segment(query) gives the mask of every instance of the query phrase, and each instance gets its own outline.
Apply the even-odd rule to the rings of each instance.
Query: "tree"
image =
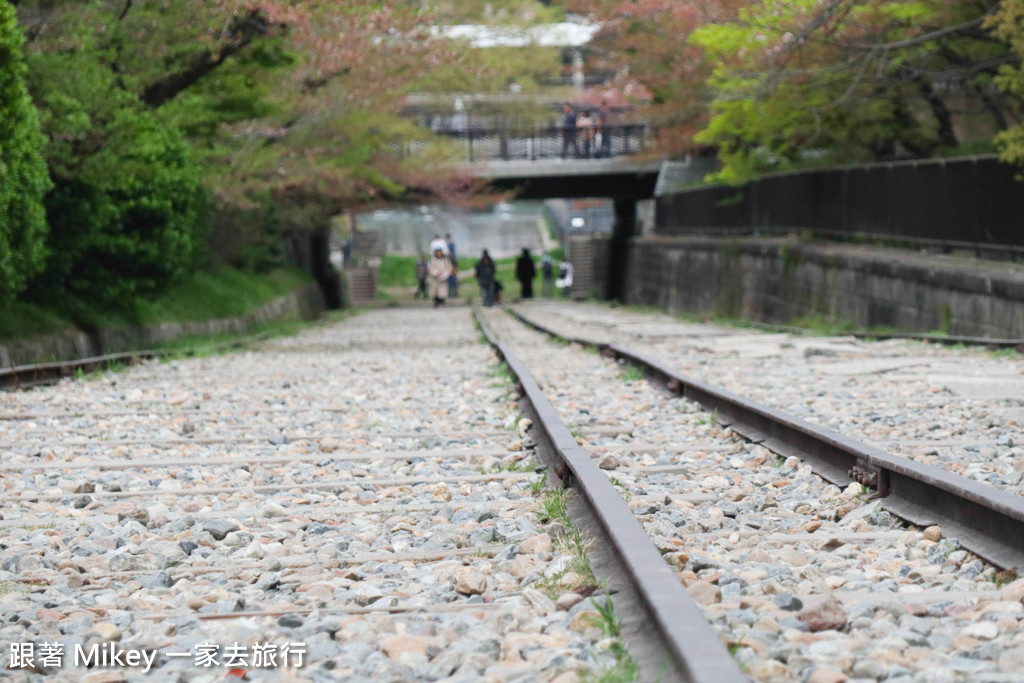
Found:
[[[76,315],[87,303],[122,309],[129,307],[137,296],[156,293],[193,268],[202,252],[205,228],[202,218],[205,196],[201,173],[181,132],[155,115],[137,96],[121,87],[118,73],[104,62],[99,45],[85,40],[74,49],[30,54],[28,83],[41,112],[41,124],[48,140],[43,148],[55,186],[45,200],[51,247],[45,271],[32,282],[28,295]]]
[[[398,0],[358,3],[265,1],[257,3],[193,0],[171,3],[94,0],[85,3],[54,0],[24,0],[17,9],[28,34],[32,65],[31,91],[41,111],[47,137],[46,156],[58,186],[48,203],[56,241],[62,242],[37,290],[49,296],[60,288],[97,292],[110,302],[159,288],[193,265],[202,245],[203,185],[229,214],[270,201],[277,206],[258,209],[259,215],[274,216],[283,230],[326,226],[330,216],[346,208],[402,196],[407,179],[450,187],[450,173],[423,173],[423,162],[402,157],[409,140],[426,134],[398,117],[407,85],[451,58],[446,42],[435,39],[421,12]]]
[[[1019,102],[1024,100],[1024,71],[1021,67],[1020,59],[1024,56],[1024,0],[1004,0],[986,23],[996,37],[1007,42],[1016,58],[1010,63],[1001,65],[996,82],[1001,89]],[[1006,161],[1024,166],[1024,132],[1023,113],[1019,108],[1014,112],[1015,123],[997,136],[996,141],[1002,151],[1002,158]]]
[[[26,68],[22,53],[24,38],[17,24],[14,9],[9,3],[0,3],[0,304],[9,302],[26,286],[27,280],[42,268],[45,254],[46,221],[42,200],[50,185],[45,163],[40,153],[43,141],[36,112],[24,82]]]
[[[923,157],[960,148],[964,142],[984,144],[1013,117],[1018,103],[992,88],[999,66],[1015,59],[1003,41],[986,31],[982,23],[998,5],[992,0],[930,0],[892,2],[888,0],[722,0],[707,2],[656,0],[599,0],[570,4],[605,24],[597,42],[611,63],[628,67],[629,78],[646,86],[652,94],[652,106],[638,112],[656,127],[659,152],[675,155],[707,148],[716,150],[724,165],[719,180],[740,180],[760,172],[810,164],[857,162],[902,157]]]
[[[732,21],[704,25],[692,37],[718,65],[709,82],[715,93],[710,124],[695,140],[718,148],[724,167],[719,179],[740,180],[758,172],[814,163],[847,163],[905,156],[924,157],[957,147],[961,141],[955,125],[951,99],[981,103],[990,119],[989,132],[1003,123],[1008,104],[999,101],[990,86],[997,67],[1007,59],[1007,46],[984,31],[982,23],[992,7],[989,3],[928,0],[895,3],[882,0],[797,0],[785,3],[761,0],[742,6]]]
[[[267,192],[276,202],[304,201],[315,193],[323,207],[321,226],[337,211],[403,194],[405,172],[416,167],[416,160],[404,157],[409,141],[428,135],[399,116],[409,84],[452,58],[445,42],[434,39],[423,16],[402,2],[353,3],[311,2],[296,7],[288,3],[265,3],[260,12],[268,28],[261,47],[265,52],[273,45],[292,62],[259,78],[268,91],[263,101],[267,111],[262,115],[223,123],[208,142],[213,155],[207,159],[217,170],[217,193],[225,199]],[[241,70],[247,67],[241,55],[225,66]],[[194,91],[213,94],[204,85]],[[446,174],[434,169],[440,180]]]
[[[618,70],[620,74],[615,83],[618,90],[627,93],[638,91],[649,95],[649,101],[633,100],[638,106],[638,116],[650,124],[655,140],[654,147],[660,155],[681,156],[696,149],[692,137],[706,125],[710,95],[707,82],[713,67],[704,59],[704,50],[688,40],[692,33],[705,24],[731,16],[727,0],[704,2],[669,0],[570,0],[568,7],[603,25],[594,42],[594,66]]]

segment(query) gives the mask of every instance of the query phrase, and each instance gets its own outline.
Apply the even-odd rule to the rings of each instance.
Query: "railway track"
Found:
[[[978,529],[969,518],[915,527],[893,515],[859,483],[823,481],[844,467],[833,457],[807,464],[795,455],[803,447],[720,401],[706,411],[690,398],[723,400],[722,393],[676,373],[676,365],[717,372],[703,355],[739,348],[754,362],[760,341],[720,330],[681,330],[674,321],[586,307],[535,306],[521,313],[595,335],[610,358],[550,339],[495,309],[479,312],[482,328],[516,377],[510,386],[475,335],[466,310],[377,312],[220,358],[181,360],[0,397],[0,512],[5,561],[0,562],[0,603],[8,614],[0,633],[11,644],[61,642],[69,653],[62,668],[17,669],[12,675],[28,680],[110,674],[71,665],[75,646],[107,645],[153,653],[160,676],[222,680],[227,647],[250,657],[236,672],[253,678],[282,676],[284,667],[252,666],[256,646],[272,644],[293,675],[305,680],[578,680],[581,674],[627,681],[635,661],[640,680],[729,681],[1019,681],[1024,658],[1024,584],[1007,571],[1020,547],[1001,548],[998,528],[972,548],[1002,564],[989,565],[950,535]],[[804,359],[842,353],[847,342],[816,342],[800,347]],[[869,485],[881,457],[869,447],[853,456]],[[220,668],[199,664],[204,645],[217,648]],[[684,355],[647,363],[646,355],[680,349]],[[579,562],[588,538],[595,577]],[[1006,520],[1024,520],[1017,502],[1009,499]],[[567,504],[584,533],[554,511]],[[943,438],[991,440],[967,429]],[[146,678],[137,667],[114,671],[130,680]],[[765,348],[796,348],[799,342],[773,340]],[[563,483],[579,493],[566,499]]]
[[[666,315],[634,312],[597,305],[536,304],[517,308],[532,320],[566,336],[601,345],[618,345],[646,357],[655,358],[679,372],[914,461],[934,465],[1018,495],[1024,495],[1024,367],[1024,356],[1013,352],[991,353],[979,348],[950,349],[942,345],[906,339],[866,342],[849,337],[818,338],[687,323]]]
[[[228,356],[144,365],[0,396],[5,451],[0,476],[0,603],[4,616],[0,632],[11,680],[223,680],[230,672],[255,680],[517,680],[566,680],[616,663],[599,611],[609,603],[599,584],[576,569],[580,559],[559,540],[568,532],[537,505],[543,482],[509,396],[509,384],[463,311],[377,312]],[[109,666],[107,648],[141,658],[137,666],[123,666],[127,654]],[[423,329],[432,329],[433,344],[423,344]]]
[[[893,457],[891,489],[887,498],[868,500],[869,491],[845,475],[838,487],[814,474],[815,469],[836,476],[836,461],[806,440],[809,425],[761,405],[753,416],[735,411],[728,393],[682,377],[670,368],[607,341],[596,344],[618,360],[585,353],[581,344],[558,345],[496,313],[489,313],[493,328],[529,367],[557,410],[573,425],[609,420],[627,422],[635,439],[679,444],[694,440],[693,449],[683,455],[642,453],[630,458],[625,438],[582,441],[595,451],[614,443],[618,452],[605,463],[610,476],[667,559],[676,564],[683,582],[749,673],[759,680],[1019,680],[1023,583],[1017,579],[1024,508],[1019,497]],[[583,335],[578,307],[561,319],[562,306],[521,306],[519,312],[549,309],[546,320],[576,338]],[[876,467],[884,454],[834,434],[825,434],[827,447],[852,448]],[[643,476],[642,465],[686,464],[683,474]],[[948,525],[911,526],[886,510],[887,506],[918,520],[942,518]],[[614,325],[621,332],[653,320],[628,313]],[[773,424],[780,418],[798,428],[799,439],[790,440]],[[716,500],[695,504],[672,496],[713,492]],[[669,391],[659,391],[640,381],[641,372],[664,381]],[[705,411],[674,397],[680,391],[712,406]],[[971,546],[1000,562],[992,566],[962,547]],[[969,508],[981,503],[966,516],[949,513],[948,507]],[[915,499],[914,486],[927,487],[931,493]],[[803,451],[813,466],[787,454]],[[754,440],[738,442],[741,431]],[[896,480],[896,470],[912,481]]]

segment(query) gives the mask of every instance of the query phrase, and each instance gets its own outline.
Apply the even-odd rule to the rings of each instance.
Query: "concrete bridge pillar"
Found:
[[[610,246],[608,278],[608,299],[624,302],[627,281],[626,272],[628,257],[629,242],[636,235],[637,219],[637,197],[619,197],[614,199],[615,221]]]

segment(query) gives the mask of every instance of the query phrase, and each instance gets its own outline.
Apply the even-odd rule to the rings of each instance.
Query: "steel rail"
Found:
[[[1024,498],[949,472],[941,468],[897,456],[771,407],[683,375],[659,361],[617,345],[567,337],[507,307],[509,313],[527,325],[558,339],[597,349],[605,355],[638,366],[646,377],[718,414],[720,422],[750,440],[784,457],[794,455],[808,462],[816,473],[841,487],[855,481],[875,489],[872,497],[880,500],[883,508],[918,526],[940,525],[946,537],[955,538],[960,545],[1004,569],[1024,569]]]
[[[658,680],[677,680],[689,683],[749,683],[718,637],[652,542],[607,476],[577,442],[546,398],[527,368],[492,332],[478,309],[474,306],[474,314],[485,337],[514,374],[536,420],[560,462],[554,469],[563,482],[575,485],[600,535],[602,546],[611,549],[617,562],[641,601],[640,605],[662,648],[672,658],[673,670],[663,672]]]
[[[868,330],[854,330],[847,332],[838,332],[836,336],[851,337],[864,340],[909,340],[948,345],[981,346],[990,350],[1011,349],[1024,352],[1024,339],[1002,338],[991,338],[970,336],[914,333],[874,332]],[[769,331],[803,335],[809,333],[807,329],[778,324],[758,322],[754,321],[750,323],[755,328]]]

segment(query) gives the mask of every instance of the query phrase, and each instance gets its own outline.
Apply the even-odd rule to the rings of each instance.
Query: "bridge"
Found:
[[[470,164],[475,177],[488,180],[491,187],[501,191],[514,191],[518,199],[581,198],[606,197],[611,199],[636,201],[653,197],[662,164],[661,160],[642,163],[622,157],[601,160],[575,159],[518,160],[514,161],[492,160]]]
[[[654,198],[659,182],[671,176],[674,182],[698,183],[710,169],[708,163],[701,161],[671,164],[663,161],[637,162],[624,157],[602,159],[560,159],[507,161],[496,159],[470,165],[477,178],[486,179],[495,189],[515,192],[519,199],[580,198],[608,198],[614,201],[615,217],[610,247],[611,251],[608,291],[611,298],[621,299],[625,288],[626,257],[628,241],[636,235],[637,201]]]
[[[536,160],[560,158],[563,147],[563,130],[558,125],[552,124],[529,127],[513,127],[502,125],[478,125],[467,121],[460,125],[431,126],[432,132],[444,137],[461,140],[465,147],[466,159],[471,162],[479,160]],[[590,158],[607,158],[629,156],[642,151],[649,133],[648,124],[641,122],[608,124],[595,130],[595,138],[590,147]],[[584,146],[580,133],[581,129],[577,128],[577,151],[584,154]]]

